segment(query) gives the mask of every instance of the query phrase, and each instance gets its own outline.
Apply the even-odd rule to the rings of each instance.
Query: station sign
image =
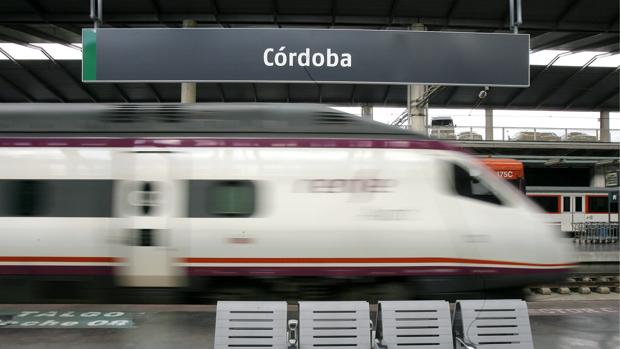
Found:
[[[150,28],[134,29],[101,28],[83,30],[83,58],[82,77],[84,82],[244,82],[402,84],[500,86],[529,87],[529,35],[496,33],[442,32],[427,32],[396,30],[259,29],[172,28]]]

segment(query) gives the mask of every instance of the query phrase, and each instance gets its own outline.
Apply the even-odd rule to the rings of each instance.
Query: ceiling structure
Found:
[[[183,19],[197,19],[199,27],[225,27],[406,29],[414,23],[422,23],[430,30],[490,32],[508,32],[508,0],[312,0],[103,0],[103,27],[181,27]],[[531,85],[528,89],[510,88],[493,88],[484,100],[478,98],[479,87],[443,87],[430,98],[430,107],[481,107],[531,109],[588,110],[619,110],[619,68],[594,67],[587,64],[581,68],[551,65],[545,66],[531,66]],[[142,84],[80,83],[81,61],[52,60],[0,60],[0,102],[178,102],[180,98],[180,84]],[[531,34],[531,52],[545,50],[620,52],[618,0],[523,0],[523,22],[519,32]],[[405,104],[406,90],[404,86],[349,84],[296,84],[202,83],[198,85],[197,101],[319,102],[345,105],[367,103],[378,105],[401,106]],[[69,46],[81,41],[81,29],[92,27],[89,0],[2,0],[0,4],[0,42],[10,42],[27,46],[32,43],[58,43]]]

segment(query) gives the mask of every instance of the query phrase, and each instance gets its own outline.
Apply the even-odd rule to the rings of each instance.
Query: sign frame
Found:
[[[192,82],[223,83],[304,83],[347,84],[398,85],[407,85],[416,84],[450,86],[476,86],[509,87],[530,87],[530,66],[529,62],[530,40],[529,34],[495,33],[447,32],[396,30],[343,29],[288,29],[266,28],[103,28],[93,29],[83,29],[83,37],[82,82],[102,82],[129,83],[133,82],[148,83],[169,83]],[[137,40],[132,41],[133,45],[118,42],[125,40],[131,41],[131,35],[153,36],[158,30],[160,34],[175,35],[179,38],[183,38],[179,33],[198,35],[195,33],[208,34],[219,32],[223,34],[241,37],[246,34],[259,36],[264,38],[270,35],[281,36],[322,36],[326,39],[330,36],[353,37],[358,35],[365,36],[393,36],[397,39],[401,39],[406,36],[416,36],[418,40],[425,40],[427,45],[434,45],[441,48],[442,46],[432,42],[431,37],[439,38],[443,37],[455,40],[457,36],[466,38],[468,48],[460,48],[461,52],[465,52],[470,55],[476,50],[468,46],[478,40],[477,45],[486,36],[496,41],[500,38],[506,38],[514,42],[527,40],[527,52],[522,42],[519,43],[519,54],[527,57],[527,61],[519,60],[519,73],[507,72],[510,74],[519,75],[519,82],[509,83],[499,83],[491,81],[483,81],[470,83],[462,81],[449,81],[452,77],[449,72],[443,74],[450,78],[440,81],[432,81],[432,79],[403,79],[399,81],[392,79],[367,79],[363,78],[339,79],[328,79],[312,76],[317,73],[324,74],[314,66],[301,67],[292,65],[287,61],[286,67],[279,66],[273,69],[288,69],[292,75],[300,76],[303,68],[307,76],[303,79],[297,78],[281,78],[277,76],[282,71],[276,71],[272,76],[264,72],[259,73],[270,77],[258,78],[242,78],[217,76],[213,78],[204,78],[197,74],[197,78],[131,78],[124,78],[133,74],[144,67],[153,64],[135,64],[134,70],[128,69],[125,74],[118,73],[117,76],[122,76],[123,78],[110,78],[109,70],[120,69],[124,53],[130,60],[139,55],[130,53],[135,45],[152,49],[158,45],[164,48],[171,43],[157,44],[152,40],[146,45]],[[153,69],[156,75],[168,70],[189,69],[185,64],[172,64],[164,69]],[[272,48],[271,54],[280,53],[280,49],[288,45],[273,45],[265,44],[264,48]],[[434,69],[438,72],[445,70],[458,70],[458,67],[453,69],[452,64],[444,64]],[[390,74],[394,74],[392,70],[397,68],[388,64],[377,64],[377,69],[389,69]],[[237,70],[248,69],[246,65],[233,62],[235,68],[231,75],[236,75]],[[235,47],[236,43],[230,44],[230,40],[215,44],[222,46],[228,45],[238,52],[244,52]],[[113,34],[121,40],[103,39],[98,41],[97,36],[105,37]],[[191,49],[205,50],[202,46],[193,44],[184,46]],[[353,65],[357,65],[360,59],[358,51],[353,57]],[[410,69],[417,69],[421,71],[428,71],[428,67],[414,68],[416,64],[411,64]],[[329,52],[320,47],[316,52],[308,49],[311,55],[320,52]],[[435,63],[429,63],[428,54],[424,57],[426,67]],[[313,40],[314,45],[322,45],[322,40]],[[189,52],[177,52],[177,56],[189,55]],[[372,48],[363,47],[361,49],[372,53]],[[257,57],[257,61],[264,59],[265,54],[261,52],[261,57]],[[438,60],[456,60],[444,56]],[[304,51],[299,51],[294,57],[300,57]],[[379,40],[375,40],[375,45],[384,45]],[[245,43],[252,43],[256,41],[249,38]],[[364,66],[361,73],[371,70]],[[187,56],[179,61],[187,62]],[[511,56],[503,51],[502,56]],[[144,54],[144,57],[150,57],[155,55]],[[500,70],[504,73],[513,69]],[[475,61],[471,56],[465,58]],[[500,60],[496,60],[498,65],[502,64]],[[499,69],[494,69],[496,75],[501,75],[496,71]],[[365,58],[365,65],[369,59]],[[335,48],[334,51],[342,52]],[[218,52],[212,56],[218,56]],[[527,77],[524,76],[527,69]],[[103,75],[99,79],[97,75]],[[430,39],[419,39],[426,37]],[[408,50],[412,48],[407,45]],[[484,58],[490,56],[479,56]],[[146,61],[152,63],[148,58]],[[112,47],[118,44],[119,47]],[[116,52],[106,52],[111,50]],[[423,50],[419,52],[428,52]],[[409,55],[407,59],[413,56]],[[412,58],[417,59],[417,56]],[[382,68],[388,66],[389,68]]]

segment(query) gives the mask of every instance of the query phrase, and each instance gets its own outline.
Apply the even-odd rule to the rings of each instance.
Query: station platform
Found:
[[[62,349],[144,348],[155,349],[214,348],[215,305],[0,305],[0,348]],[[619,315],[620,307],[618,294],[581,297],[577,295],[539,297],[528,304],[535,348],[540,349],[563,348],[586,348],[615,349],[620,347]],[[5,325],[11,319],[20,319],[18,324]],[[39,328],[44,321],[55,328]],[[289,306],[289,311],[295,312],[296,306]]]
[[[585,263],[599,263],[620,262],[620,243],[606,244],[584,244],[574,243],[575,254],[578,262]]]

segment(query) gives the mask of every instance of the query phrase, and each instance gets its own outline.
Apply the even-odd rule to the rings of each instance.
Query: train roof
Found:
[[[619,187],[572,187],[542,186],[526,186],[526,193],[611,193],[619,191]]]
[[[27,135],[72,135],[76,134],[95,135],[175,135],[202,136],[213,134],[231,136],[241,136],[280,135],[288,137],[299,135],[306,137],[324,137],[339,138],[343,137],[405,139],[427,139],[426,136],[353,115],[322,105],[311,104],[241,103],[169,104],[4,104],[0,111],[0,135],[6,136]]]

